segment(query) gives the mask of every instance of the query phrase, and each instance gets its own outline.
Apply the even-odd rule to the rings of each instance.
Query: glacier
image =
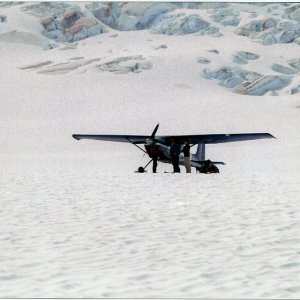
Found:
[[[0,174],[0,245],[0,298],[198,298],[230,298],[300,299],[299,273],[300,269],[300,212],[299,199],[300,141],[299,137],[300,89],[299,29],[300,7],[299,3],[135,2],[0,2],[0,117],[1,121]],[[149,163],[148,157],[137,148],[130,144],[74,140],[71,134],[123,134],[150,135],[158,121],[160,135],[169,135],[268,132],[277,139],[207,145],[207,158],[227,163],[220,166],[220,174],[203,175],[195,172],[172,174],[172,166],[158,163],[158,173],[134,174],[134,170]]]
[[[3,11],[1,15],[0,40],[15,43],[26,43],[39,46],[44,50],[58,48],[62,50],[76,48],[76,42],[100,35],[109,34],[116,37],[118,32],[131,31],[148,31],[153,34],[174,36],[178,35],[209,36],[226,45],[227,40],[221,38],[225,35],[246,37],[247,41],[261,44],[268,47],[279,44],[300,44],[299,5],[294,3],[263,4],[233,3],[155,3],[93,2],[45,2],[8,4],[4,2],[1,5]],[[299,68],[284,66],[298,57],[289,57],[281,60],[279,64],[275,61],[263,72],[257,72],[254,60],[258,64],[269,56],[261,57],[246,50],[230,54],[230,60],[224,68],[232,69],[235,75],[218,83],[227,88],[234,93],[245,92],[244,86],[251,84],[237,74],[243,72],[260,73],[262,77],[269,79],[260,81],[260,86],[264,83],[269,87],[264,90],[276,96],[283,92],[293,94],[299,89],[294,87],[288,88],[289,84],[296,81],[299,75]],[[15,7],[18,7],[18,14],[22,14],[25,21],[22,29],[15,25],[11,26],[9,20],[14,15]],[[212,68],[202,68],[202,74],[203,78],[217,78],[213,74],[213,65]],[[214,65],[211,58],[207,57],[203,60],[198,59],[198,63]],[[277,80],[278,73],[291,76],[290,80]],[[256,84],[252,86],[252,91],[249,95],[262,95],[261,91],[253,91]],[[154,46],[155,49],[165,49],[169,47],[165,43],[163,47]],[[242,88],[235,88],[238,84]],[[240,64],[244,69],[238,68]]]

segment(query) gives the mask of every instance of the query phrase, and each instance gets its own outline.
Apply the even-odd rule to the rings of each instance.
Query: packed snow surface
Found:
[[[137,3],[55,2],[15,3],[1,2],[0,7],[0,77],[1,161],[0,292],[0,298],[87,297],[162,298],[166,297],[253,298],[300,298],[300,245],[300,186],[299,92],[300,88],[299,28],[300,5],[296,3],[245,4],[221,3]],[[138,167],[146,165],[149,160],[138,148],[128,144],[73,139],[71,134],[125,134],[150,135],[158,121],[160,126],[156,135],[169,135],[268,132],[277,138],[207,146],[206,158],[227,163],[216,175],[190,174],[172,174],[172,166],[159,163],[158,174],[151,174],[151,164],[146,174],[133,173]]]
[[[63,172],[19,173],[8,175],[1,182],[4,187],[6,201],[1,202],[1,279],[0,292],[2,297],[105,297],[197,297],[201,294],[207,297],[270,298],[275,297],[296,298],[300,291],[298,274],[300,265],[299,253],[299,220],[300,212],[298,200],[299,190],[294,181],[275,177],[271,179],[258,176],[243,178],[235,176],[209,176],[194,174],[187,176],[176,174],[115,175],[97,171],[83,173],[63,170]]]

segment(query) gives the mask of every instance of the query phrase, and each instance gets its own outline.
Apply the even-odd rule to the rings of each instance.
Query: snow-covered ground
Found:
[[[0,6],[0,136],[1,187],[0,264],[0,297],[182,297],[299,298],[300,244],[299,234],[300,224],[299,185],[300,171],[299,107],[300,71],[298,36],[298,4],[228,4],[208,3],[204,5],[159,3],[152,6],[146,3],[104,5],[93,3],[24,4],[13,5],[3,2]],[[269,132],[277,139],[207,146],[207,158],[226,162],[217,175],[163,173],[172,170],[171,166],[159,164],[158,173],[134,174],[137,167],[149,161],[137,148],[127,144],[74,140],[71,134],[150,134],[160,121],[159,134],[181,134]]]

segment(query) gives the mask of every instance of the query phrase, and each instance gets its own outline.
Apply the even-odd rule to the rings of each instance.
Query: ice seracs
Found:
[[[287,60],[287,63],[293,68],[297,69],[298,73],[300,70],[300,59],[298,58],[295,58]]]
[[[72,42],[77,41],[96,35],[100,34],[104,32],[104,27],[99,24],[97,20],[93,17],[84,17],[80,11],[70,10],[65,13],[63,17],[59,20],[53,16],[49,16],[41,20],[44,29],[42,33],[46,36],[59,42]]]
[[[115,2],[113,3],[94,3],[88,4],[88,8],[96,18],[102,22],[106,25],[114,29],[121,30],[140,30],[149,28],[156,17],[167,12],[172,11],[176,9],[176,5],[171,3],[151,3],[147,2],[143,3],[121,3]]]
[[[238,51],[237,54],[239,56],[246,60],[255,60],[259,58],[260,56],[260,55],[253,53],[245,51]]]
[[[268,18],[258,19],[237,28],[235,32],[238,35],[246,36],[250,38],[254,41],[260,43],[264,45],[270,45],[278,43],[289,43],[294,42],[300,33],[300,26],[298,22],[294,21],[283,21],[278,18],[270,17]]]
[[[277,90],[279,90],[287,86],[290,82],[290,77],[280,76],[263,76],[261,77],[256,79],[252,81],[248,81],[236,87],[235,92],[241,94],[260,96],[264,95],[268,92],[273,92]]]
[[[299,22],[300,4],[284,3],[275,4],[261,3],[191,3],[111,2],[37,2],[35,3],[19,3],[15,6],[5,3],[0,3],[0,41],[8,43],[21,43],[33,45],[49,50],[56,47],[63,51],[80,50],[84,44],[83,40],[93,37],[100,36],[91,40],[105,48],[109,43],[115,44],[110,38],[116,38],[124,47],[109,47],[105,51],[105,57],[97,66],[89,64],[86,70],[90,69],[118,74],[137,73],[152,69],[153,65],[160,67],[162,63],[174,49],[171,40],[177,36],[181,42],[186,39],[198,41],[201,51],[192,55],[190,59],[197,71],[203,78],[215,80],[220,85],[234,93],[245,93],[249,95],[262,95],[266,93],[274,95],[297,93],[298,89],[290,83],[297,81],[300,71],[300,64],[296,55],[290,55],[289,52],[276,55],[259,46],[270,47],[280,44],[291,44],[295,46],[300,45],[300,27]],[[149,36],[144,40],[154,43],[147,43],[147,56],[137,49],[132,49],[123,43],[123,33],[131,31],[144,32]],[[38,74],[56,74],[75,71],[81,67],[70,63],[67,56],[64,61],[68,62],[66,67],[41,66]],[[14,21],[15,15],[24,17],[21,30]],[[228,42],[232,38],[237,40],[235,47],[230,48]],[[61,63],[51,59],[55,65]],[[83,56],[89,60],[95,57]],[[135,58],[144,55],[145,59]]]
[[[244,51],[240,51],[233,55],[233,62],[237,63],[238,64],[247,64],[249,60],[255,60],[259,58],[260,56],[253,53],[248,52]]]
[[[284,66],[277,64],[273,64],[271,68],[275,71],[280,73],[288,75],[292,75],[296,73],[297,71],[297,70]]]
[[[300,21],[300,4],[298,3],[291,3],[291,6],[285,9],[283,16],[283,18],[286,18],[294,20],[298,22]]]
[[[71,42],[77,41],[93,36],[103,33],[103,27],[93,18],[83,17],[75,21],[75,22],[70,28],[66,29],[66,33],[68,41]]]
[[[212,25],[208,22],[203,19],[197,15],[186,15],[181,13],[179,14],[165,14],[161,16],[156,19],[151,27],[151,32],[154,33],[170,35],[183,35],[195,33],[198,33],[202,35],[212,35],[218,32],[220,30]]]
[[[135,56],[128,56],[116,58],[112,60],[110,60],[97,66],[98,70],[105,72],[109,72],[117,74],[126,74],[131,72],[135,73],[139,73],[143,70],[148,70],[152,69],[152,63],[150,60],[146,60],[142,55],[137,55]]]
[[[225,9],[215,10],[215,13],[209,17],[216,22],[218,22],[224,26],[238,26],[238,25],[240,22],[241,18],[232,11],[232,9],[226,8]]]
[[[263,75],[258,73],[246,71],[240,68],[223,67],[218,69],[210,69],[206,68],[203,72],[203,76],[209,79],[214,79],[218,80],[219,84],[230,89],[234,92],[240,94],[259,96],[265,95],[266,93],[280,90],[288,86],[292,79],[292,76],[286,76],[282,75],[274,76]]]

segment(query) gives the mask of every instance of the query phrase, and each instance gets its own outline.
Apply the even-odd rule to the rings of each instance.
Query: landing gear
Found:
[[[144,173],[145,171],[144,167],[140,166],[137,171],[139,173]]]
[[[145,167],[140,166],[136,172],[137,173],[143,173],[147,172],[146,169],[148,165],[152,162],[152,158],[145,166]]]

